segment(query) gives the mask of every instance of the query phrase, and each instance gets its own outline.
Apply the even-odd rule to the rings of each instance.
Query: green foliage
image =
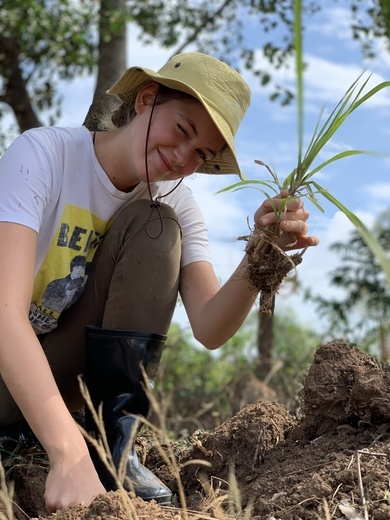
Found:
[[[292,22],[293,2],[289,0],[206,0],[197,1],[179,0],[173,3],[169,2],[164,3],[154,0],[134,7],[132,12],[133,18],[142,28],[143,32],[142,38],[145,44],[157,39],[164,46],[174,48],[172,54],[183,51],[191,44],[195,44],[197,50],[213,54],[237,68],[242,63],[244,68],[251,71],[259,80],[260,85],[264,86],[272,83],[271,69],[278,69],[287,63],[293,52]],[[270,67],[259,68],[256,62],[258,50],[247,46],[244,20],[250,20],[251,24],[258,23],[261,36],[258,46]],[[283,106],[292,100],[292,91],[279,84],[275,84],[270,99],[279,101]],[[314,2],[309,2],[305,7],[305,12],[312,13],[319,9]],[[149,16],[152,9],[153,17]]]
[[[313,328],[306,325],[301,324],[295,311],[290,308],[284,308],[275,314],[274,330],[275,342],[275,359],[283,362],[283,370],[286,376],[292,379],[296,377],[301,380],[311,364],[316,350],[322,341],[321,335]]]
[[[94,0],[0,0],[0,79],[3,89],[0,100],[15,109],[16,98],[7,89],[11,73],[16,67],[20,68],[23,85],[19,88],[27,87],[31,104],[36,112],[35,123],[29,118],[19,130],[26,130],[42,118],[41,112],[50,111],[48,123],[53,125],[60,114],[61,101],[57,96],[58,79],[69,80],[82,73],[92,71],[96,64],[99,38],[106,42],[125,23],[132,21],[141,28],[143,42],[148,43],[157,41],[164,47],[172,48],[172,53],[181,52],[193,43],[198,50],[205,51],[224,59],[233,66],[240,64],[259,78],[259,84],[266,85],[272,83],[272,70],[284,66],[293,54],[294,48],[293,28],[294,24],[293,17],[294,2],[290,0],[178,0],[174,2],[158,0],[105,0],[101,2]],[[389,17],[387,0],[366,5],[365,0],[350,0],[352,16],[351,25],[354,36],[362,41],[363,48],[372,50],[376,38],[388,36]],[[258,23],[261,40],[257,43],[269,65],[260,69],[256,63],[257,49],[250,48],[245,41],[245,22],[248,18],[253,23]],[[290,103],[293,93],[281,85],[274,84],[270,96],[271,100],[278,100],[282,105]],[[316,1],[304,3],[304,14],[309,16],[322,9]],[[99,24],[99,15],[104,18],[104,24]],[[5,113],[0,104],[0,118]]]
[[[255,378],[257,350],[256,341],[257,313],[253,312],[235,336],[217,351],[209,351],[194,345],[190,332],[184,330],[177,324],[172,324],[156,382],[156,390],[161,401],[168,400],[168,429],[177,435],[181,433],[185,436],[196,429],[209,429],[215,427],[216,423],[231,417],[236,411],[235,403],[245,399],[245,387],[235,384],[243,376]],[[280,400],[290,403],[295,402],[304,376],[313,358],[315,350],[319,343],[319,338],[315,331],[301,325],[292,310],[288,309],[277,315],[275,328],[276,344],[275,358],[281,367],[270,383],[280,394]]]
[[[323,337],[316,329],[311,326],[305,325],[299,321],[299,317],[293,309],[289,307],[282,307],[275,313],[273,327],[274,337],[273,367],[264,381],[277,391],[279,400],[292,412],[296,412],[300,404],[300,394],[303,387],[303,381],[312,363],[317,348],[323,344]]]
[[[53,107],[58,79],[69,79],[85,70],[91,72],[96,60],[96,53],[95,49],[97,37],[93,24],[97,19],[96,2],[73,0],[52,1],[38,0],[2,0],[1,5],[0,30],[0,52],[3,59],[0,60],[0,74],[4,83],[4,96],[0,101],[9,102],[7,87],[12,68],[17,64],[23,72],[23,78],[29,89],[29,94],[39,112]]]
[[[96,21],[96,3],[70,0],[55,1],[33,0],[2,0],[2,16],[0,20],[0,29],[2,37],[11,40],[15,45],[15,50],[24,62],[25,68],[33,73],[44,74],[44,68],[51,62],[57,66],[55,72],[62,78],[69,78],[87,65],[91,70],[96,57],[93,52],[96,41],[96,35],[92,34],[91,22]],[[37,67],[38,71],[32,69]]]
[[[375,57],[375,41],[382,40],[390,49],[390,5],[389,0],[380,0],[368,2],[365,0],[351,0],[351,6],[352,22],[351,26],[353,38],[361,43],[362,52],[365,58],[371,59]]]
[[[222,397],[221,393],[237,373],[247,369],[250,363],[245,352],[250,333],[245,327],[224,346],[217,351],[210,351],[193,344],[191,332],[181,329],[178,324],[173,323],[170,329],[166,347],[164,351],[156,385],[157,392],[171,403],[168,415],[170,430],[198,428],[201,424],[210,424],[210,416],[205,420],[203,416],[209,409],[213,408],[213,402],[216,401],[216,408],[220,408]]]
[[[146,44],[157,40],[165,47],[174,48],[172,54],[185,50],[193,42],[197,49],[218,56],[234,66],[243,63],[244,68],[250,71],[259,78],[259,84],[263,86],[273,84],[272,70],[285,66],[293,55],[296,43],[294,39],[294,9],[296,2],[288,0],[196,0],[192,2],[188,0],[177,0],[173,2],[163,2],[159,0],[146,0],[128,3],[133,19],[142,29],[143,33],[141,37]],[[361,43],[363,54],[367,57],[373,57],[375,53],[375,45],[379,38],[389,38],[389,0],[372,1],[362,0],[348,0],[344,3],[351,11],[350,25],[352,37]],[[279,84],[274,84],[270,99],[284,105],[289,104],[294,96],[292,91]],[[256,49],[248,47],[245,36],[245,20],[250,20],[250,24],[259,24],[259,41]],[[325,7],[318,1],[309,1],[302,4],[302,14],[308,19]],[[260,51],[269,65],[259,68],[256,63],[256,56]]]
[[[331,249],[340,255],[341,264],[329,273],[329,281],[331,286],[342,290],[343,297],[326,299],[319,295],[314,295],[307,291],[307,298],[314,302],[319,313],[328,323],[328,335],[333,339],[338,336],[347,341],[357,345],[371,354],[378,354],[378,348],[384,340],[389,328],[390,308],[390,287],[378,259],[358,232],[354,230],[350,235],[349,242],[337,242],[331,245]],[[370,233],[378,241],[386,255],[390,252],[390,211],[382,213]],[[382,356],[386,356],[386,349],[383,343],[380,349]]]
[[[301,60],[298,56],[297,104],[298,114],[298,166],[282,181],[272,169],[259,160],[255,162],[266,167],[271,175],[271,180],[266,181],[254,179],[241,181],[222,189],[219,193],[261,186],[264,193],[269,199],[275,194],[279,193],[283,190],[288,190],[290,196],[285,200],[285,204],[292,197],[306,197],[322,211],[322,207],[316,198],[319,194],[331,202],[347,216],[355,226],[362,229],[366,228],[358,218],[337,200],[324,188],[312,179],[314,175],[333,162],[349,156],[371,152],[359,150],[346,150],[335,155],[311,169],[312,165],[322,150],[349,116],[361,105],[383,89],[390,87],[390,81],[382,82],[364,93],[369,77],[365,78],[360,84],[360,77],[354,82],[326,120],[321,125],[321,119],[315,128],[311,139],[305,153],[302,152],[303,130],[303,120],[304,116],[302,96],[303,85],[301,77],[303,65]],[[277,211],[279,217],[283,213],[285,205],[281,205]]]

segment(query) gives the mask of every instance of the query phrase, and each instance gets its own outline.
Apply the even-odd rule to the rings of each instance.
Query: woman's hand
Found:
[[[1,257],[0,284],[0,363],[1,375],[16,403],[49,457],[50,469],[46,484],[45,501],[50,512],[76,504],[89,504],[95,496],[105,492],[90,458],[87,445],[60,393],[46,356],[28,318],[34,281],[36,250],[38,235],[32,229],[22,225],[0,221],[0,243]]]
[[[46,507],[50,513],[78,504],[88,506],[97,495],[107,492],[106,491],[99,479],[91,459],[87,451],[80,457],[71,448],[64,457],[60,456],[51,459],[51,466],[46,482],[45,499]]]
[[[260,227],[266,227],[277,222],[278,217],[275,211],[282,203],[283,207],[279,222],[280,230],[283,232],[278,242],[279,246],[284,250],[299,249],[318,245],[319,239],[314,236],[307,236],[308,226],[306,222],[309,217],[309,212],[304,208],[304,204],[302,198],[294,198],[285,203],[285,200],[288,196],[288,191],[282,191],[280,195],[273,198],[271,203],[267,198],[255,213],[254,218],[255,224]]]

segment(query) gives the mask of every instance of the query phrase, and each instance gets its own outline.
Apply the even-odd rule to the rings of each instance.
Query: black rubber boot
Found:
[[[148,501],[153,499],[160,503],[171,503],[172,493],[153,473],[140,463],[134,444],[135,438],[140,425],[137,415],[147,417],[149,410],[149,403],[144,388],[144,381],[141,369],[141,363],[150,379],[154,376],[158,367],[166,339],[164,335],[134,331],[118,330],[109,330],[87,325],[86,334],[86,362],[85,379],[95,410],[103,402],[103,419],[108,443],[115,466],[118,471],[122,459],[125,458],[125,472],[123,484],[125,489],[135,492],[136,496]],[[117,484],[91,445],[91,456],[103,485],[108,491],[117,489]],[[98,436],[98,429],[87,406],[86,408],[86,430],[96,437]]]

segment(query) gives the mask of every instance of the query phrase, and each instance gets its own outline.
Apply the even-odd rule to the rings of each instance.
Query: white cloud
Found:
[[[65,93],[62,108],[62,114],[60,120],[55,124],[58,126],[72,127],[81,126],[92,102],[95,85],[95,77],[90,75],[80,76],[69,82],[64,82],[62,88]]]
[[[365,72],[365,70],[354,64],[346,64],[341,61],[338,64],[313,55],[307,55],[308,68],[305,75],[306,89],[306,95],[308,100],[323,101],[325,102],[338,103],[351,86],[359,77],[363,72],[363,75],[357,84],[362,86],[367,78],[368,82],[363,92],[364,94],[384,81],[383,77],[376,73]],[[360,109],[364,107],[390,107],[390,97],[388,89],[379,92],[369,100],[361,105]],[[359,92],[357,87],[355,93]],[[332,105],[329,109],[333,109]]]
[[[139,38],[140,34],[140,30],[138,26],[132,23],[130,23],[128,27],[128,44],[127,48],[128,66],[144,66],[153,70],[157,70],[162,67],[167,60],[172,56],[172,49],[167,49],[157,44],[148,45],[142,42]]]
[[[320,18],[315,16],[311,17],[307,24],[307,32],[318,38],[319,34],[324,37],[326,42],[323,46],[318,48],[324,52],[334,52],[334,50],[342,48],[344,54],[348,51],[357,52],[360,56],[362,62],[367,67],[387,71],[390,63],[389,46],[389,42],[387,38],[376,38],[372,43],[372,48],[375,54],[374,58],[368,60],[364,63],[361,44],[352,37],[351,23],[353,23],[350,5],[346,7],[334,7],[330,6],[322,7]],[[361,6],[362,11],[365,6]]]
[[[330,8],[329,6],[322,9],[321,13],[322,15],[320,21],[318,17],[314,16],[307,20],[307,30],[314,34],[321,34],[331,40],[329,41],[342,40],[347,46],[352,42],[350,25],[351,17],[350,10],[342,7],[336,7]]]
[[[374,200],[372,201],[384,202],[387,208],[389,206],[390,194],[390,182],[384,182],[380,183],[376,183],[368,184],[362,188],[368,197]]]
[[[229,176],[224,176],[201,174],[196,174],[184,182],[192,191],[196,200],[201,208],[208,226],[210,236],[220,240],[234,240],[239,234],[242,227],[242,222],[246,217],[242,204],[238,202],[234,193],[228,192],[217,194],[218,191],[238,181],[238,177],[233,175]]]

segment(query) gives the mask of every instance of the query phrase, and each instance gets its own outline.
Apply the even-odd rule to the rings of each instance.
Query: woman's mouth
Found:
[[[174,170],[174,169],[170,162],[168,160],[165,156],[165,155],[158,151],[161,161],[167,170],[169,172],[175,171]]]

